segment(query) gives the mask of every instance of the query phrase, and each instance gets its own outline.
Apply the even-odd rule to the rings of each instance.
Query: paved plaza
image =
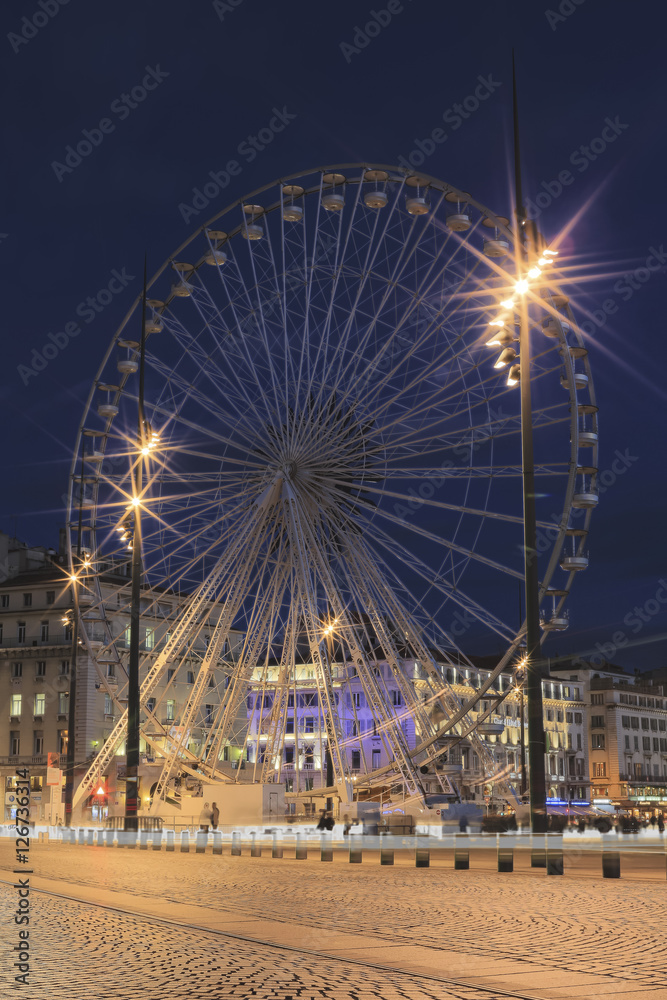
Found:
[[[9,960],[3,962],[4,996],[16,992],[30,1000],[62,997],[68,1000],[204,998],[234,997],[238,1000],[359,1000],[384,998],[487,1000],[500,997],[563,998],[667,999],[666,885],[664,855],[620,880],[602,880],[596,858],[581,854],[564,877],[550,877],[520,858],[512,875],[492,871],[490,850],[482,867],[456,872],[447,856],[433,857],[430,869],[416,869],[407,851],[393,867],[381,867],[373,854],[353,866],[341,851],[332,863],[322,863],[314,850],[309,859],[232,857],[227,846],[222,856],[52,844],[31,846],[31,985],[15,986]],[[5,915],[14,912],[13,843],[0,840],[0,887]],[[5,960],[11,954],[13,926],[5,922]]]

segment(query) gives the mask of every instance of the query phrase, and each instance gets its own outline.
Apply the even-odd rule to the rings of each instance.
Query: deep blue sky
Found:
[[[0,250],[4,291],[2,425],[5,431],[0,526],[33,544],[55,544],[76,428],[88,390],[113,331],[137,294],[144,250],[154,269],[212,212],[281,175],[324,164],[365,161],[397,163],[442,126],[448,137],[424,162],[422,169],[468,191],[499,213],[510,214],[509,140],[511,121],[511,46],[517,49],[526,195],[533,199],[567,169],[573,180],[539,215],[539,226],[549,240],[581,212],[568,241],[591,280],[578,286],[574,299],[591,314],[611,299],[610,314],[589,340],[601,413],[601,469],[610,469],[617,450],[628,455],[627,469],[602,497],[590,537],[591,566],[576,583],[571,602],[572,628],[550,643],[550,652],[589,651],[620,630],[633,646],[611,651],[613,661],[643,669],[664,664],[664,644],[653,640],[665,630],[659,579],[667,576],[664,540],[665,289],[667,272],[664,167],[667,157],[664,117],[667,103],[661,3],[645,2],[631,16],[621,0],[564,0],[549,7],[531,2],[474,2],[456,6],[435,0],[391,0],[392,18],[366,46],[354,52],[355,32],[388,4],[342,0],[332,6],[297,0],[287,5],[258,0],[197,1],[187,5],[170,0],[118,1],[111,5],[41,0],[53,15],[37,31],[21,19],[45,20],[37,0],[9,0],[3,5],[0,47],[3,84],[3,172]],[[185,222],[180,207],[232,158],[243,168],[201,214]],[[32,377],[19,372],[66,324],[78,321],[83,331]],[[52,166],[106,117],[114,127],[71,173]],[[76,308],[124,270],[135,278],[88,324]],[[296,116],[253,161],[239,144],[268,125],[276,110]],[[475,91],[481,76],[491,93],[458,128],[454,110],[443,124],[443,114]],[[142,81],[149,66],[158,85],[137,108],[123,110],[115,101]],[[659,266],[645,283],[616,284],[625,273],[644,266],[654,247]],[[612,141],[596,155],[607,118],[616,123]],[[637,625],[636,605],[647,620]]]

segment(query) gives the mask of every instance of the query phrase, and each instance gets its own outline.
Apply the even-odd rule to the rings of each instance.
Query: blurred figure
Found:
[[[212,830],[216,831],[218,826],[219,820],[220,810],[215,802],[212,803],[211,818],[211,824]]]
[[[464,813],[459,820],[459,828],[460,832],[466,834],[468,826],[468,821],[467,817]]]
[[[577,825],[578,833],[581,834],[585,833],[586,825],[585,818],[581,817],[579,820]]]
[[[663,834],[665,826],[663,814],[662,812],[658,812],[657,822],[658,830],[659,834]]]
[[[320,818],[316,827],[317,830],[324,831],[329,829],[327,823],[326,816],[326,812],[323,808],[320,812],[321,812]]]
[[[657,822],[657,818],[655,814],[656,813],[652,813],[650,819],[650,823],[653,830],[655,830],[655,827]]]
[[[343,818],[344,819],[343,836],[348,835],[352,825],[349,819],[349,815],[345,814]]]

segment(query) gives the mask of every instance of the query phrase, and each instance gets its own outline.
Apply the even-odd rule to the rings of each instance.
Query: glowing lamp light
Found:
[[[493,326],[497,326],[501,327],[504,326],[504,320],[501,319],[498,319],[490,321],[488,325]]]
[[[544,256],[556,256],[558,255],[558,251],[548,250],[544,250],[543,253]]]
[[[105,794],[105,790],[103,786],[101,784],[100,786],[95,793],[99,796],[103,796]]]
[[[522,279],[516,283],[515,288],[516,292],[520,294],[525,294],[528,290],[529,285],[527,279]]]
[[[516,351],[512,348],[505,348],[501,353],[498,359],[494,365],[494,368],[499,369],[506,367],[509,364],[517,357]]]
[[[519,383],[520,379],[520,365],[513,365],[510,369],[508,373],[507,385],[511,387],[515,386]]]
[[[514,300],[515,299],[512,298],[505,300],[500,303],[501,306],[506,309],[512,309],[514,305]]]
[[[150,446],[149,446],[142,449],[141,452],[143,455],[147,455],[150,454]]]
[[[69,577],[70,581],[73,582],[77,582],[77,578],[76,574],[71,574]]]
[[[528,272],[528,277],[535,279],[539,277],[541,273],[540,266],[532,267]],[[542,263],[538,262],[540,264]]]
[[[131,500],[131,504],[135,507],[139,506],[142,500],[138,497],[133,497]]]

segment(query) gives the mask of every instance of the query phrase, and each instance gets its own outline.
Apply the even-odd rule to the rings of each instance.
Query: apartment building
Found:
[[[125,689],[130,636],[129,615],[129,580],[127,563],[92,563],[81,578],[78,596],[83,625],[73,652],[74,632],[73,593],[64,552],[27,546],[0,533],[0,563],[5,569],[0,586],[0,772],[5,792],[4,820],[11,819],[16,768],[29,768],[32,787],[31,806],[33,819],[54,822],[63,817],[62,790],[69,736],[69,694],[74,655],[76,659],[75,781],[85,774],[109,738],[127,704]],[[163,672],[143,715],[140,778],[144,805],[159,771],[162,752],[178,728],[216,619],[215,608],[206,624],[191,641],[185,655]],[[183,595],[144,589],[141,600],[140,641],[142,677],[160,652],[183,607]],[[201,750],[224,694],[241,634],[232,632],[219,663],[211,674],[208,691],[187,733],[186,747],[196,754]],[[79,815],[82,820],[101,818],[124,807],[125,746],[123,740],[117,745],[111,763],[101,771],[106,795],[86,799]],[[241,753],[235,744],[221,749],[231,770]],[[243,711],[236,728],[243,738],[245,715]]]
[[[565,668],[551,671],[581,686],[585,700],[586,722],[590,756],[591,793],[594,799],[603,799],[623,808],[642,811],[667,810],[667,700],[663,686],[638,673],[629,674],[620,668],[609,666],[605,670],[589,667]]]

